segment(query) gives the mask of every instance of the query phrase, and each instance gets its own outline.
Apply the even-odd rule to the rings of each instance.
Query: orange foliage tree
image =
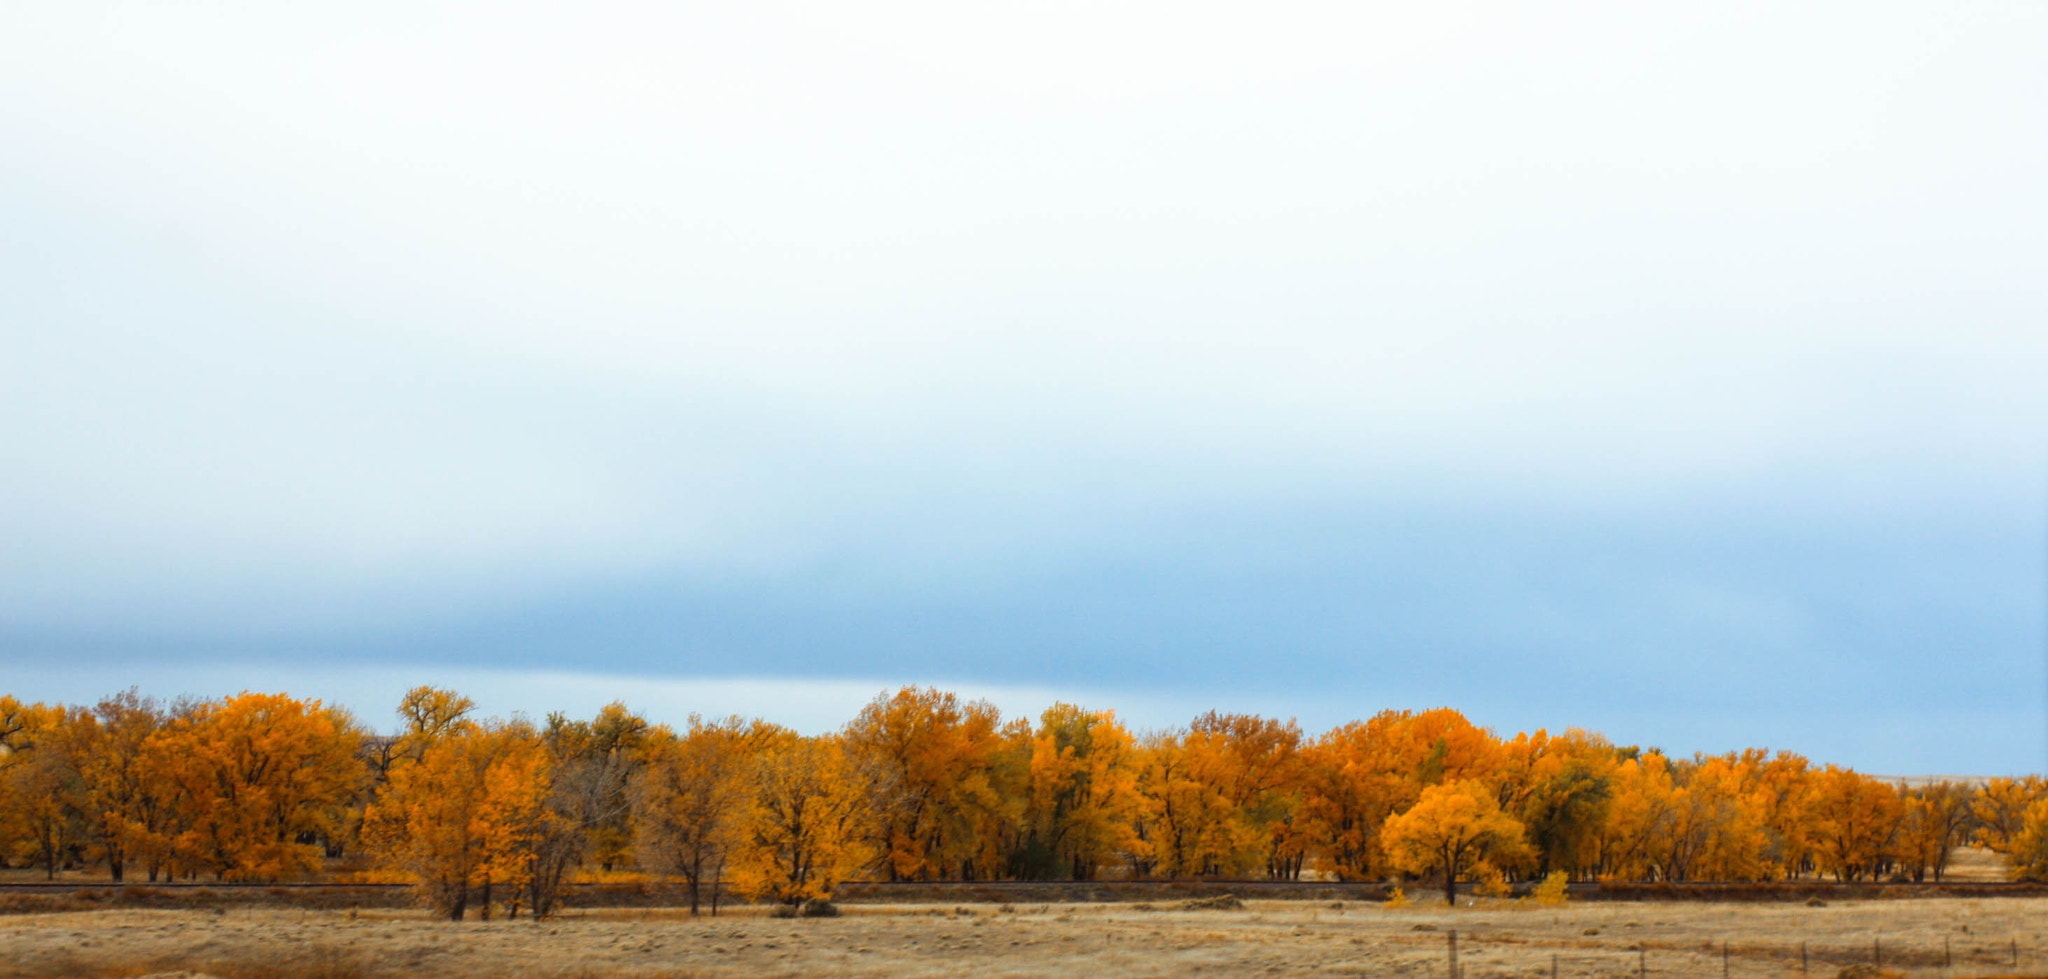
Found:
[[[1977,825],[1977,841],[1986,848],[2009,858],[2013,855],[2016,839],[2023,830],[2027,812],[2039,799],[2048,798],[2048,781],[2039,776],[2028,776],[2023,778],[1992,778],[1978,791],[1972,803],[1973,816]]]
[[[151,840],[164,828],[170,802],[158,780],[152,779],[142,760],[145,745],[169,720],[162,705],[132,690],[102,699],[90,714],[79,717],[73,727],[73,765],[78,777],[75,804],[97,842],[113,880],[122,881],[130,858],[139,856],[148,864],[151,881],[156,877],[161,858],[152,849]]]
[[[1604,823],[1614,790],[1616,759],[1613,747],[1602,737],[1575,728],[1556,738],[1540,729],[1532,734],[1522,734],[1501,746],[1498,780],[1502,808],[1526,825],[1532,847],[1535,875],[1542,878],[1559,869],[1569,874],[1580,873],[1596,860],[1598,828]]]
[[[1325,869],[1343,879],[1361,880],[1382,878],[1390,869],[1378,836],[1388,816],[1413,806],[1425,788],[1448,781],[1498,779],[1502,751],[1498,741],[1454,710],[1441,708],[1422,712],[1384,710],[1365,722],[1354,722],[1334,728],[1306,747],[1301,786],[1306,826],[1324,856]]]
[[[1023,814],[1024,836],[1014,863],[1017,876],[1032,878],[1054,877],[1060,869],[1074,880],[1091,880],[1104,867],[1139,850],[1136,822],[1143,800],[1138,791],[1138,758],[1135,740],[1108,711],[1092,712],[1061,702],[1043,712],[1036,732],[1031,735],[1028,782]]]
[[[484,917],[490,917],[494,887],[505,887],[516,903],[533,868],[532,852],[554,817],[543,805],[550,786],[551,757],[534,728],[525,722],[474,722],[458,719],[421,738],[406,762],[393,767],[387,788],[366,814],[365,836],[386,865],[412,876],[423,903],[452,920],[462,920],[474,893]]]
[[[656,729],[644,743],[642,764],[634,775],[632,790],[637,859],[642,867],[658,874],[683,877],[687,884],[692,915],[699,914],[701,892],[709,885],[713,915],[718,910],[718,886],[734,849],[740,844],[752,783],[750,777],[759,745],[771,735],[761,722],[747,723],[734,716],[709,724],[693,714],[681,735],[664,727]]]
[[[1935,881],[1943,880],[1952,851],[1966,842],[1972,827],[1971,803],[1973,794],[1968,786],[1948,781],[1940,781],[1913,788],[1904,793],[1904,820],[1900,831],[1898,852],[1903,865],[1915,881],[1925,880],[1930,874]]]
[[[882,860],[882,871],[892,880],[928,880],[956,873],[967,879],[997,871],[1005,854],[1004,827],[1017,817],[1015,781],[1022,773],[1012,757],[1007,759],[999,712],[985,701],[963,703],[952,693],[906,687],[892,695],[875,698],[846,728],[845,743],[872,776],[869,835]]]
[[[837,737],[805,738],[761,722],[692,722],[683,733],[655,728],[617,702],[587,721],[551,714],[545,726],[473,721],[474,703],[452,692],[422,686],[406,693],[396,737],[367,737],[344,712],[276,693],[162,705],[131,690],[86,709],[0,698],[0,864],[38,864],[46,876],[99,863],[116,881],[133,872],[252,880],[311,874],[352,844],[361,825],[374,820],[379,855],[418,878],[438,909],[459,915],[474,891],[489,914],[491,887],[518,892],[513,904],[546,915],[571,872],[630,867],[688,881],[694,909],[707,882],[715,905],[726,872],[746,892],[786,901],[824,894],[852,873],[876,873],[898,879],[1091,878],[1120,869],[1130,876],[1302,875],[1309,866],[1344,881],[1418,872],[1422,828],[1444,824],[1452,797],[1486,797],[1494,808],[1471,818],[1519,832],[1485,836],[1450,863],[1448,890],[1460,875],[1550,875],[1651,880],[1760,880],[1828,874],[1843,880],[1943,878],[1953,849],[1972,841],[2004,855],[2017,877],[2048,875],[2048,780],[1998,778],[1977,789],[1942,782],[1908,789],[1782,751],[1751,750],[1677,760],[1578,731],[1522,733],[1503,741],[1453,710],[1387,711],[1306,740],[1294,723],[1210,711],[1181,731],[1136,738],[1110,714],[1056,703],[1033,725],[936,689],[907,688],[875,698]]]
[[[301,839],[316,839],[337,829],[342,805],[367,773],[355,756],[362,735],[345,712],[283,695],[246,692],[222,701],[205,703],[152,733],[144,743],[140,761],[149,778],[158,779],[179,811],[171,844],[186,869],[205,869],[220,879],[269,880],[312,873],[320,867],[321,847]]]
[[[83,842],[84,831],[71,808],[79,787],[73,762],[76,753],[75,732],[81,721],[77,712],[59,705],[23,704],[8,698],[0,701],[0,849],[17,860],[26,858],[43,866],[46,879],[54,879],[61,863],[69,863],[71,851]]]
[[[1896,791],[1887,783],[1831,764],[1817,775],[1813,800],[1815,854],[1821,870],[1835,874],[1838,880],[1877,879],[1896,856],[1895,849],[1904,807]]]
[[[1300,808],[1301,738],[1297,725],[1249,715],[1227,715],[1211,712],[1198,717],[1185,732],[1155,737],[1146,747],[1146,764],[1139,785],[1145,797],[1145,827],[1156,872],[1170,876],[1240,875],[1261,867],[1276,877],[1298,872],[1304,848],[1294,819]]]
[[[834,736],[804,737],[783,728],[765,730],[750,770],[750,797],[739,845],[734,855],[734,886],[744,894],[791,904],[814,898],[830,899],[839,883],[866,866],[872,854],[860,830],[868,815],[867,773],[842,738]]]
[[[1495,790],[1472,779],[1431,786],[1423,791],[1416,804],[1403,813],[1390,817],[1382,832],[1382,845],[1396,869],[1421,876],[1442,874],[1446,904],[1455,905],[1457,880],[1481,860],[1512,861],[1523,859],[1527,850],[1524,826],[1500,809]]]
[[[547,848],[546,867],[538,869],[536,878],[550,891],[565,865],[587,859],[608,871],[631,860],[633,840],[629,786],[651,724],[618,701],[605,706],[591,721],[573,720],[558,712],[548,715],[544,735],[557,766],[549,803],[560,824],[576,836],[553,841]],[[547,912],[545,895],[536,895],[542,901],[537,910]]]
[[[2010,838],[2006,856],[2014,879],[2037,882],[2048,882],[2048,796],[2033,801],[2022,814],[2019,828]]]

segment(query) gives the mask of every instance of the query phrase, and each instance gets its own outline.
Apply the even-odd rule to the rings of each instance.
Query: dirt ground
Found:
[[[402,977],[911,976],[1409,976],[1445,979],[1453,928],[1465,979],[1501,977],[1562,977],[1721,977],[1734,977],[1799,976],[1804,943],[1807,974],[1831,977],[1882,954],[1884,970],[1929,977],[2048,973],[2048,898],[1895,898],[1827,904],[1584,903],[1557,908],[1500,905],[1457,908],[1257,900],[1235,910],[1194,910],[1126,904],[938,908],[858,904],[836,919],[775,920],[750,907],[712,919],[669,910],[592,909],[549,921],[440,922],[415,911],[331,911],[286,909],[122,910],[0,917],[0,977],[129,976],[192,973],[235,979],[281,976]]]

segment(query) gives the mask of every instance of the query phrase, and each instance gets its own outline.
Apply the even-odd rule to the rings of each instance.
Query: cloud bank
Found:
[[[968,12],[944,7],[751,4],[736,12],[635,5],[354,5],[345,11],[75,3],[0,13],[0,526],[0,662],[13,676],[55,658],[112,679],[152,661],[242,669],[460,668],[887,685],[920,679],[1327,713],[1450,703],[1502,725],[1644,723],[1637,738],[1713,750],[1765,736],[1865,752],[1878,768],[2040,767],[2048,337],[2044,20],[2028,7],[1853,4],[1681,11],[1597,4],[1547,11],[1297,5],[1255,16],[1147,5]],[[1924,740],[1884,741],[1905,717]]]

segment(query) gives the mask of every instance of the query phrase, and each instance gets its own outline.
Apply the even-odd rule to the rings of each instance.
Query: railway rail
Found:
[[[1767,882],[1713,881],[1657,882],[1571,882],[1567,892],[1577,897],[1668,895],[1678,899],[1691,894],[1703,898],[1734,891],[1764,895],[1866,895],[1905,896],[1918,893],[1946,895],[2048,895],[2048,884],[2025,882],[1956,881],[1877,881],[1845,882],[1808,880]],[[1174,879],[1070,881],[905,881],[859,880],[842,882],[838,889],[863,896],[922,891],[1018,893],[1058,889],[1112,893],[1181,890],[1213,892],[1226,890],[1243,895],[1346,891],[1379,896],[1390,886],[1379,882],[1347,882],[1320,880],[1192,878]],[[68,881],[0,881],[0,893],[33,894],[66,894],[118,892],[128,890],[166,892],[390,892],[408,889],[409,884],[300,881],[266,882],[163,881]],[[562,885],[567,893],[666,891],[682,884],[625,882],[570,882]],[[1410,886],[1419,892],[1435,891],[1426,881]]]

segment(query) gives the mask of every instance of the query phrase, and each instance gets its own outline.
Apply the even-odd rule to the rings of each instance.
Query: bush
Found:
[[[1550,873],[1545,880],[1534,888],[1531,895],[1537,904],[1548,906],[1561,906],[1568,902],[1568,873],[1559,869]]]
[[[840,916],[841,911],[835,904],[828,900],[821,898],[808,898],[800,905],[798,913],[799,917],[812,918],[835,917]]]
[[[801,918],[823,918],[840,916],[841,910],[829,900],[818,898],[810,898],[796,904],[778,904],[771,909],[770,916],[778,919]]]

